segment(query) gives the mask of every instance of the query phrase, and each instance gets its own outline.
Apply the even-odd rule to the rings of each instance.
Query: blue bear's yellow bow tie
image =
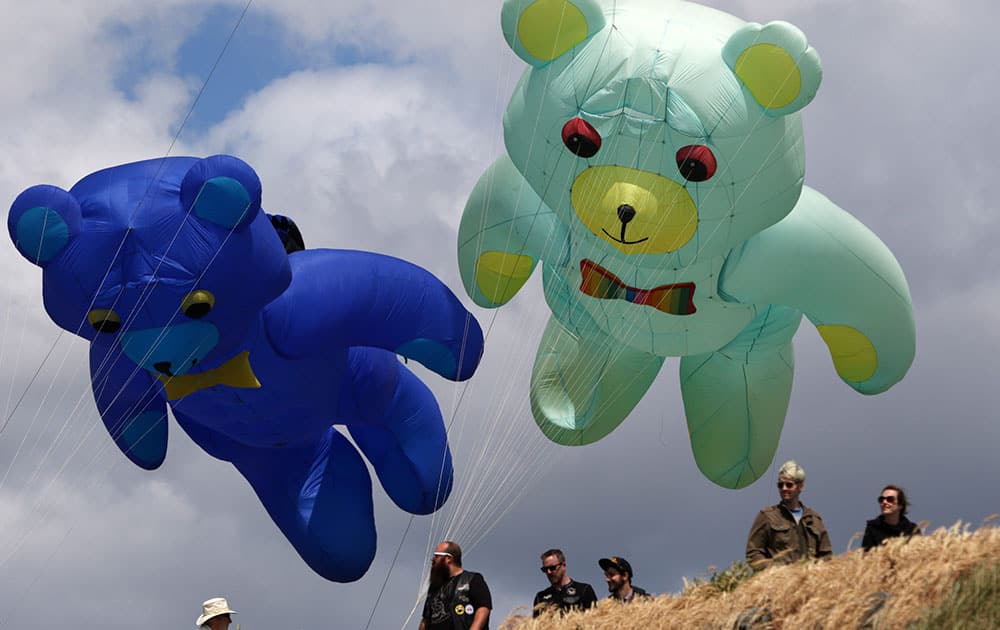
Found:
[[[179,399],[203,389],[219,385],[238,388],[261,388],[260,383],[253,372],[248,359],[249,351],[243,351],[220,366],[216,368],[202,372],[170,377],[158,376],[164,385],[168,400],[173,401]]]

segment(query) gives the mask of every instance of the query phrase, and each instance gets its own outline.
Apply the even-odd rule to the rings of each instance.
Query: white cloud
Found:
[[[245,158],[263,177],[265,209],[294,216],[306,231],[307,243],[336,247],[395,251],[419,264],[432,265],[444,260],[453,268],[452,259],[440,256],[442,240],[450,251],[466,195],[499,148],[499,119],[477,126],[462,111],[463,103],[440,99],[437,85],[417,66],[390,68],[366,65],[322,72],[301,72],[279,80],[251,98],[210,133],[201,144],[200,154],[225,150]]]

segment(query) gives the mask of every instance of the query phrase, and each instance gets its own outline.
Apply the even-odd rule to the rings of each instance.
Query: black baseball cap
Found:
[[[610,568],[615,568],[620,573],[627,573],[631,580],[634,576],[631,566],[628,561],[620,557],[613,556],[609,558],[602,558],[599,560],[599,564],[602,570],[606,571]]]

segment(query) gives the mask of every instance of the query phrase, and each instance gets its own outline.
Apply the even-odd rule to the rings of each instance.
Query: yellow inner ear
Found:
[[[588,30],[586,18],[578,8],[566,0],[537,0],[523,11],[518,22],[517,31],[522,45],[529,54],[542,61],[550,61],[557,58],[588,37]]]
[[[756,44],[743,51],[735,63],[734,72],[751,93],[760,105],[769,109],[779,109],[792,103],[800,95],[802,82],[798,64],[782,47],[772,44]]]
[[[529,256],[514,254],[498,251],[489,251],[483,253],[477,262],[476,269],[476,282],[481,293],[494,304],[504,304],[514,296],[529,277],[532,271],[533,259]]]
[[[853,327],[842,325],[819,325],[817,329],[830,351],[838,375],[845,381],[855,383],[863,382],[869,379],[875,374],[878,364],[877,352],[869,339],[862,333]]]

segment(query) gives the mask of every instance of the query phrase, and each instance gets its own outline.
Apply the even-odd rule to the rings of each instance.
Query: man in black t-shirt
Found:
[[[432,557],[428,594],[423,611],[420,630],[488,630],[488,622],[492,604],[490,591],[481,574],[462,569],[462,552],[458,544],[450,541],[443,541],[436,547]]]
[[[537,617],[548,607],[555,606],[563,612],[573,609],[588,609],[596,604],[597,598],[594,590],[591,585],[574,581],[567,576],[565,556],[560,549],[550,549],[541,554],[542,565],[541,569],[546,576],[550,583],[550,587],[536,594],[533,605],[533,616]]]

